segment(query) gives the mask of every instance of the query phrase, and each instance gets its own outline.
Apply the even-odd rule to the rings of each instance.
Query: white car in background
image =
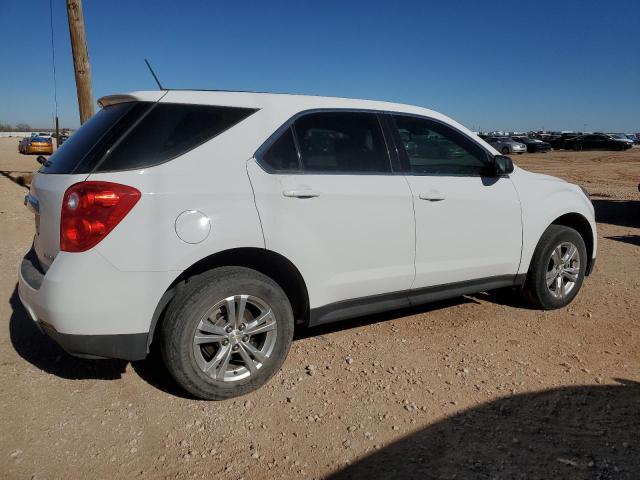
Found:
[[[517,141],[510,137],[502,137],[493,136],[485,138],[485,141],[495,149],[505,155],[516,153],[521,154],[527,152],[527,148],[526,144]]]
[[[438,113],[420,107],[365,100],[238,92],[169,90],[102,97],[102,109],[49,158],[34,178],[25,203],[34,213],[36,228],[33,246],[20,266],[19,296],[32,319],[67,351],[78,356],[145,359],[152,343],[158,344],[168,368],[180,385],[199,398],[222,399],[246,393],[264,384],[281,366],[290,347],[296,323],[310,326],[502,287],[520,289],[534,308],[559,309],[572,301],[595,263],[597,238],[593,206],[583,189],[556,178],[524,171],[460,124]]]

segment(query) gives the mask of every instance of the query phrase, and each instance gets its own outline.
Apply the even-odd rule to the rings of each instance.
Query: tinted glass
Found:
[[[481,175],[486,171],[488,164],[487,153],[477,144],[459,132],[446,125],[430,120],[398,115],[393,116],[400,136],[406,157],[409,172],[419,174],[448,174]]]
[[[122,141],[115,145],[104,161],[97,166],[97,171],[107,171],[143,168],[162,163],[183,154],[226,130],[255,112],[255,109],[181,104],[159,103],[149,112]]]
[[[288,128],[269,148],[261,158],[262,162],[275,171],[290,171],[299,169],[299,162],[291,128]]]
[[[390,164],[381,128],[376,114],[349,112],[320,112],[306,115],[296,120],[294,125],[300,149],[304,171],[312,172],[343,173],[386,173],[391,171]]]
[[[97,142],[128,112],[133,108],[134,103],[122,103],[106,107],[101,110],[88,121],[63,144],[49,159],[48,166],[43,166],[40,170],[41,173],[55,174],[68,174],[73,173]],[[91,171],[91,170],[78,171],[77,173],[87,173]]]

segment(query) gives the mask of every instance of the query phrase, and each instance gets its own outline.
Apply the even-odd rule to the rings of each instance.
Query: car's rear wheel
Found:
[[[288,298],[278,284],[268,277],[256,271],[241,267],[221,267],[205,273],[189,281],[173,300],[161,328],[161,346],[163,357],[168,369],[179,384],[187,391],[199,398],[218,400],[245,394],[258,388],[268,381],[280,368],[286,357],[292,341],[294,325],[293,314]]]
[[[503,150],[501,150],[504,155],[506,155],[510,153],[510,151],[509,147],[506,147],[506,146],[501,149]]]
[[[569,227],[558,225],[551,225],[542,236],[534,253],[524,287],[525,298],[533,307],[547,310],[561,308],[569,304],[576,296],[582,285],[587,265],[587,253],[584,241],[577,231]]]

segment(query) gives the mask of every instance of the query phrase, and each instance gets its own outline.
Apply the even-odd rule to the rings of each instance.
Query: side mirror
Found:
[[[47,162],[47,159],[43,156],[41,155],[36,158],[37,162],[43,165]]]
[[[498,175],[509,174],[514,171],[514,166],[511,158],[507,156],[501,155],[495,155],[493,161],[494,161],[495,173]]]

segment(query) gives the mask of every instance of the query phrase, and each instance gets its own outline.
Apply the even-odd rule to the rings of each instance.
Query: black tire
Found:
[[[579,291],[584,279],[588,260],[586,247],[583,239],[577,231],[569,227],[558,225],[550,225],[540,239],[533,255],[523,290],[524,299],[531,306],[538,309],[549,310],[561,308],[569,304],[575,297]],[[577,248],[580,263],[578,277],[572,289],[562,298],[556,298],[547,286],[546,278],[551,256],[555,248],[564,242],[569,242]]]
[[[291,306],[287,296],[277,283],[270,278],[254,270],[242,267],[221,267],[206,272],[191,279],[177,294],[169,306],[160,331],[160,344],[163,358],[168,370],[180,386],[198,398],[209,400],[221,400],[246,394],[262,386],[279,370],[287,355],[292,341],[294,329],[294,320]],[[219,301],[231,296],[244,294],[254,296],[261,299],[268,304],[276,319],[275,344],[269,356],[254,373],[245,378],[229,382],[215,379],[204,372],[198,365],[194,351],[194,335],[203,316]]]
[[[575,143],[573,147],[573,150],[576,151],[581,151],[583,147],[582,148],[582,144],[578,143]]]
[[[502,154],[507,155],[511,152],[510,151],[509,147],[506,146],[502,148],[502,151],[501,149]]]

